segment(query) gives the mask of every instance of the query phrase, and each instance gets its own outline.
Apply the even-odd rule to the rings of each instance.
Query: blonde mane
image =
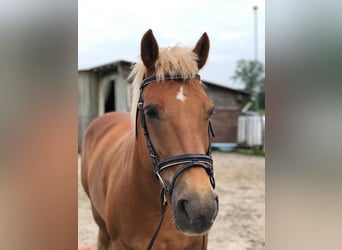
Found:
[[[191,49],[185,48],[178,46],[173,47],[161,48],[159,50],[158,58],[155,64],[155,75],[158,81],[163,81],[165,74],[182,76],[186,78],[194,78],[198,71],[198,63],[197,65],[198,56]],[[147,70],[145,66],[141,60],[140,62],[134,65],[131,73],[128,79],[133,79],[132,86],[132,96],[131,111],[132,121],[134,121],[134,127],[135,125],[137,107],[140,91],[140,85],[142,81]]]

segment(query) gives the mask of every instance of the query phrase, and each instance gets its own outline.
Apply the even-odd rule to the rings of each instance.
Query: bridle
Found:
[[[162,186],[160,196],[162,211],[160,222],[151,240],[147,249],[151,249],[161,227],[166,209],[167,203],[167,195],[169,195],[171,201],[172,192],[179,176],[185,171],[190,168],[196,167],[200,167],[204,169],[208,175],[213,189],[215,189],[215,183],[213,167],[213,161],[211,156],[210,137],[214,135],[210,120],[208,123],[208,132],[209,142],[207,154],[186,154],[174,156],[163,160],[160,160],[154,148],[150,138],[146,124],[146,121],[144,111],[144,101],[142,95],[144,88],[151,83],[158,81],[156,75],[145,79],[141,82],[139,100],[137,106],[137,112],[136,116],[140,115],[141,126],[143,129],[152,164],[153,170]],[[160,174],[163,170],[180,164],[184,164],[181,168],[177,170],[171,182],[170,188],[167,187]],[[163,80],[188,80],[195,79],[200,81],[200,77],[197,73],[194,78],[189,78],[181,76],[177,76],[165,75]],[[137,124],[136,126],[136,136],[138,136]],[[204,250],[204,235],[202,247]]]

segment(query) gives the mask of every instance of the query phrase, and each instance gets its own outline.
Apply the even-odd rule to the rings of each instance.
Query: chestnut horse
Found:
[[[160,49],[151,30],[147,30],[141,41],[141,62],[135,65],[131,74],[133,81],[132,114],[115,112],[106,114],[94,120],[85,132],[82,149],[82,183],[85,191],[90,199],[94,218],[99,227],[98,249],[175,249],[207,249],[207,238],[218,212],[218,197],[214,191],[213,163],[210,154],[210,117],[214,109],[213,103],[208,97],[197,73],[205,65],[209,50],[209,40],[206,32],[202,35],[193,50],[177,46]]]

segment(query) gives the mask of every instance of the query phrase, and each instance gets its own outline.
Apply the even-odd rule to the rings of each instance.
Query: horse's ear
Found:
[[[203,34],[199,40],[198,41],[193,51],[195,53],[198,55],[198,69],[201,69],[205,64],[207,60],[209,51],[210,45],[209,39],[207,33],[203,33]]]
[[[149,29],[144,35],[141,41],[141,57],[144,64],[147,68],[148,70],[153,71],[155,67],[155,63],[158,58],[158,54],[159,50],[157,42],[155,38],[151,29]]]

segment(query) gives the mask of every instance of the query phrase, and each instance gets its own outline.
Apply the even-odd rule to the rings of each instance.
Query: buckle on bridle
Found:
[[[167,188],[159,172],[159,171],[159,170],[155,172],[157,173],[155,173],[159,181],[162,186],[163,189],[166,189]]]
[[[137,106],[139,110],[143,110],[143,105],[144,103],[143,102],[139,102],[137,105]]]
[[[168,188],[163,188],[161,191],[160,198],[162,206],[163,207],[165,207],[167,203],[167,196],[169,192]]]

